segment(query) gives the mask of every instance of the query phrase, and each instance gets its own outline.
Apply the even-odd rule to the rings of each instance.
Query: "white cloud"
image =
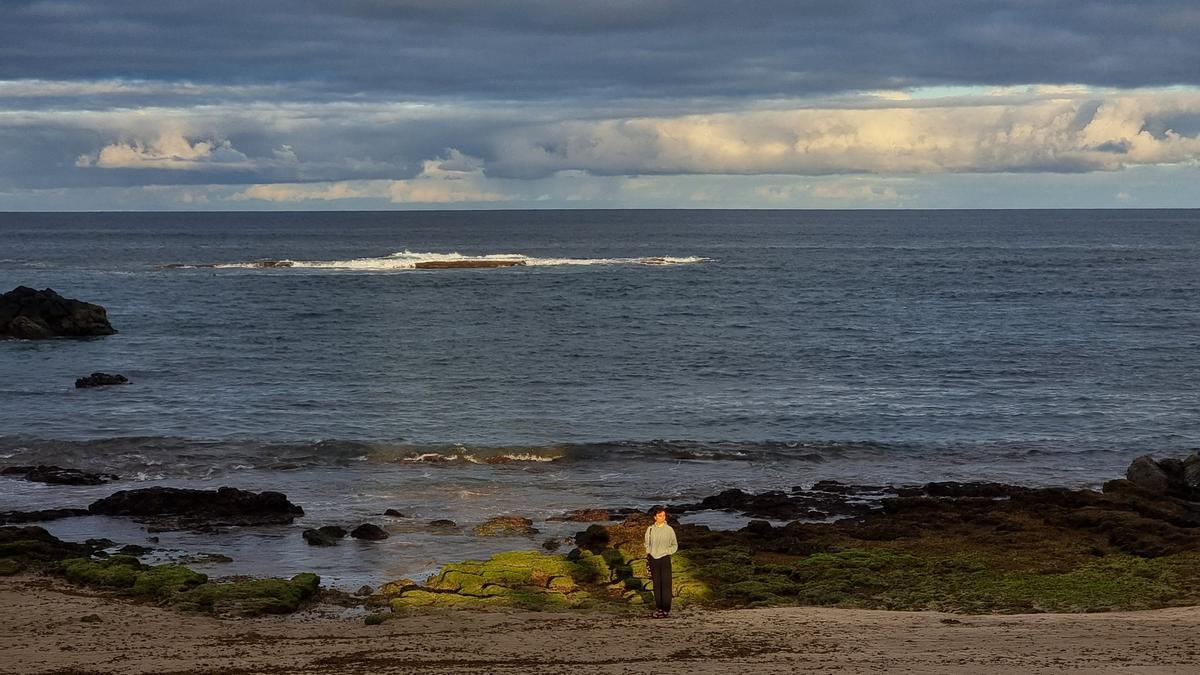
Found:
[[[1159,92],[1105,96],[1072,96],[1065,87],[1025,102],[989,103],[986,99],[943,106],[901,103],[868,109],[818,108],[564,122],[503,133],[496,145],[496,167],[521,173],[575,169],[614,174],[771,174],[810,175],[861,173],[912,173],[1042,171],[1071,172],[1116,170],[1130,165],[1191,162],[1200,159],[1200,135],[1185,135],[1169,129],[1152,134],[1154,123],[1181,115],[1200,117],[1200,92]]]
[[[453,148],[449,148],[446,156],[424,161],[422,172],[414,179],[392,181],[389,191],[390,200],[395,203],[437,203],[492,202],[508,201],[509,197],[495,189],[484,173],[482,160],[464,154]]]
[[[309,183],[285,183],[252,185],[230,197],[230,201],[241,201],[256,200],[282,203],[314,200],[321,201],[332,201],[348,199],[377,198],[387,196],[387,181],[345,181],[341,182]]]
[[[229,197],[233,201],[261,200],[279,203],[315,200],[322,201],[373,198],[385,198],[394,203],[455,203],[508,201],[510,196],[498,190],[484,174],[482,160],[462,153],[450,147],[444,156],[426,160],[420,174],[412,179],[395,180],[344,181],[316,183],[282,183],[253,185]]]
[[[96,153],[79,156],[75,166],[86,167],[141,169],[176,169],[249,168],[253,165],[244,154],[234,149],[229,141],[210,139],[191,142],[180,132],[163,132],[150,141],[135,140],[107,145]]]

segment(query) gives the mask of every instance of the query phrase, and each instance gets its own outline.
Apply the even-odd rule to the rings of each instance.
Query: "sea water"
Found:
[[[122,481],[99,487],[48,486],[7,479],[0,482],[0,511],[81,506],[118,489],[163,485],[281,490],[307,511],[294,527],[236,529],[224,534],[161,533],[165,551],[227,553],[235,562],[204,568],[211,573],[279,573],[314,570],[342,587],[422,574],[445,562],[566,537],[582,526],[544,521],[576,507],[635,507],[692,501],[726,488],[783,489],[824,479],[894,484],[953,479],[1082,486],[1116,477],[1139,454],[1179,455],[1200,442],[1200,210],[1107,211],[493,211],[485,212],[0,214],[0,292],[25,285],[104,305],[118,334],[90,340],[0,341],[0,465],[44,463],[119,474]],[[298,535],[306,527],[371,521],[394,533],[385,541],[310,550]],[[44,523],[56,535],[142,543],[148,533],[123,520],[84,518]],[[529,516],[543,533],[533,538],[479,539],[469,529],[491,515]],[[97,371],[123,373],[130,385],[76,391],[73,379]],[[521,264],[491,269],[420,269],[421,262],[497,259]],[[462,529],[437,533],[424,526],[432,518],[453,518]],[[721,513],[692,516],[717,527],[739,524]]]

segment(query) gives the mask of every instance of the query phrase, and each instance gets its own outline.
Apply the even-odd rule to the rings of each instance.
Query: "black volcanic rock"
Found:
[[[10,338],[34,340],[61,337],[85,337],[109,335],[117,332],[108,321],[106,311],[102,306],[64,297],[51,289],[38,290],[20,286],[11,291],[0,295],[0,338]]]
[[[153,525],[162,530],[206,528],[220,526],[243,526],[291,524],[296,516],[303,515],[303,509],[289,501],[283,493],[269,491],[256,493],[223,486],[216,491],[163,487],[141,489],[121,491],[91,504],[88,509],[92,514],[130,517]]]
[[[79,378],[75,381],[75,388],[88,388],[113,385],[128,384],[129,380],[124,375],[99,372],[95,372],[90,375],[85,377]]]
[[[7,467],[0,471],[0,475],[18,477],[29,481],[60,485],[99,485],[117,479],[117,475],[107,474],[94,474],[75,469],[66,468],[50,465],[40,465],[36,466],[19,466]]]

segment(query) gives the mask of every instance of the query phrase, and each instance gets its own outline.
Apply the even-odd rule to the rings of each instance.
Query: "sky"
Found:
[[[637,0],[0,0],[0,210],[258,210],[499,208],[1200,208],[1200,5],[1191,0]]]

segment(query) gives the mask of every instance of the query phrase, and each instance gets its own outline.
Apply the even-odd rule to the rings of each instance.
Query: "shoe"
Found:
[[[656,610],[651,616],[653,618],[666,618],[666,614],[660,610]]]

